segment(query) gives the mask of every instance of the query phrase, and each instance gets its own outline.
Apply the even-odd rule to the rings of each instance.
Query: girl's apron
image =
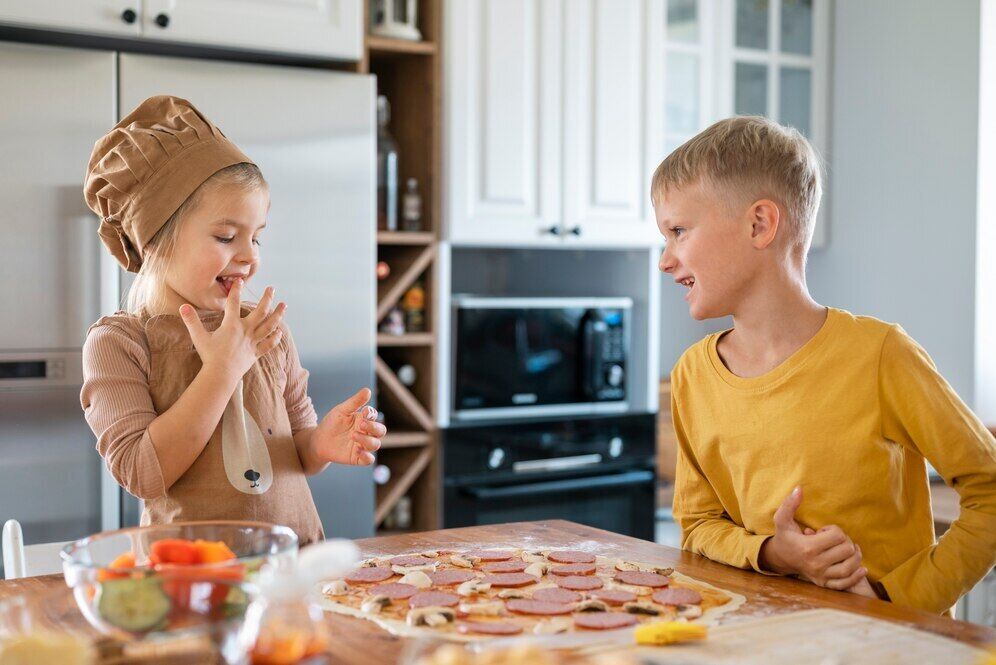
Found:
[[[297,533],[302,545],[324,539],[323,530],[295,445],[283,396],[287,376],[279,370],[273,380],[259,383],[259,372],[252,370],[245,376],[230,399],[223,416],[204,449],[185,473],[168,489],[165,496],[146,501],[141,524],[204,520],[253,520],[289,526]],[[202,365],[185,326],[179,316],[152,317],[145,326],[150,354],[149,390],[157,413],[162,413],[172,406],[196,376]],[[202,317],[205,329],[215,331],[221,322],[221,313]],[[281,353],[282,346],[270,353]]]

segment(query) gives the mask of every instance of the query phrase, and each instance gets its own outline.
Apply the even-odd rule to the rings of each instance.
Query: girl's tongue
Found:
[[[215,279],[219,284],[226,297],[227,297],[231,289],[234,282],[234,278],[219,277]]]

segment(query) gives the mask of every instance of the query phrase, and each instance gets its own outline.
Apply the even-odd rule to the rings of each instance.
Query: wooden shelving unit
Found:
[[[430,530],[440,527],[440,467],[435,398],[436,391],[435,360],[437,336],[435,317],[435,277],[441,209],[442,0],[419,0],[419,27],[424,41],[414,42],[366,35],[365,52],[355,71],[376,75],[378,94],[386,95],[391,105],[390,130],[399,147],[399,190],[409,178],[417,178],[422,196],[422,227],[419,232],[377,231],[378,261],[386,261],[392,270],[388,278],[378,281],[377,326],[411,287],[420,281],[426,293],[425,312],[426,330],[400,335],[378,333],[376,367],[378,408],[384,413],[388,432],[377,460],[392,470],[389,482],[376,487],[375,526],[379,533],[389,533],[383,527],[384,520],[402,497],[409,496],[412,503],[412,523],[408,531]],[[395,372],[403,363],[415,367],[417,378],[412,386],[404,385]],[[365,16],[370,16],[368,0]]]

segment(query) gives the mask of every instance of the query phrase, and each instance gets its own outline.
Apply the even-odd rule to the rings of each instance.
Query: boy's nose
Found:
[[[663,272],[669,274],[675,270],[676,266],[676,262],[673,256],[669,250],[669,246],[666,245],[662,253],[659,264],[659,269]]]

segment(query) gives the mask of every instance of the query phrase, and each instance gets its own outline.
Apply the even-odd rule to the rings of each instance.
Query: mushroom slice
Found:
[[[360,568],[376,567],[378,563],[378,558],[370,558],[361,562],[358,566]]]
[[[426,551],[419,553],[422,556],[429,558],[436,558],[440,555],[437,551],[432,550],[430,551]]]
[[[471,579],[459,585],[456,590],[458,595],[466,597],[481,594],[491,589],[491,583],[485,583],[478,579]]]
[[[576,612],[607,612],[609,607],[602,601],[591,599],[577,604],[574,610]]]
[[[616,589],[629,592],[639,596],[648,596],[652,594],[654,590],[650,587],[646,587],[613,582],[605,587],[609,589]]]
[[[618,559],[615,564],[615,568],[620,571],[637,571],[641,569],[637,565],[621,559]]]
[[[455,566],[462,568],[473,568],[473,562],[469,559],[459,555],[454,554],[450,556],[450,562]]]
[[[455,621],[456,614],[453,609],[436,606],[429,606],[410,610],[406,617],[406,621],[409,626],[423,626],[436,627],[450,623]]]
[[[378,614],[392,602],[386,595],[376,595],[366,600],[361,606],[361,611],[368,614]]]
[[[332,580],[324,585],[322,588],[322,592],[324,595],[333,596],[343,595],[347,593],[348,589],[347,583],[343,580]]]
[[[676,609],[677,611],[677,616],[691,620],[692,619],[700,618],[703,613],[701,606],[697,605],[688,604],[686,605],[678,605]]]
[[[530,595],[518,589],[512,588],[508,588],[499,592],[498,597],[504,599],[525,599],[530,598]]]
[[[503,602],[499,600],[494,601],[478,603],[470,603],[462,602],[459,607],[460,612],[475,616],[500,616],[504,614],[505,607]]]
[[[546,563],[534,562],[525,568],[524,573],[528,574],[540,579],[546,574],[550,567]]]
[[[626,603],[623,606],[624,611],[628,613],[633,614],[653,616],[657,616],[661,614],[661,610],[652,603],[638,601]]]
[[[523,552],[521,556],[522,560],[528,563],[546,563],[547,559],[542,552]]]
[[[420,570],[416,570],[406,573],[399,581],[400,583],[412,585],[420,589],[429,589],[432,585],[432,581],[426,574],[426,573]]]
[[[408,566],[392,565],[391,568],[394,573],[401,575],[405,575],[412,572],[421,571],[434,571],[438,565],[437,561],[432,563],[413,566]]]
[[[572,624],[571,619],[564,617],[554,617],[547,621],[541,621],[535,625],[532,632],[539,635],[548,634],[557,634],[567,632],[570,628]]]

